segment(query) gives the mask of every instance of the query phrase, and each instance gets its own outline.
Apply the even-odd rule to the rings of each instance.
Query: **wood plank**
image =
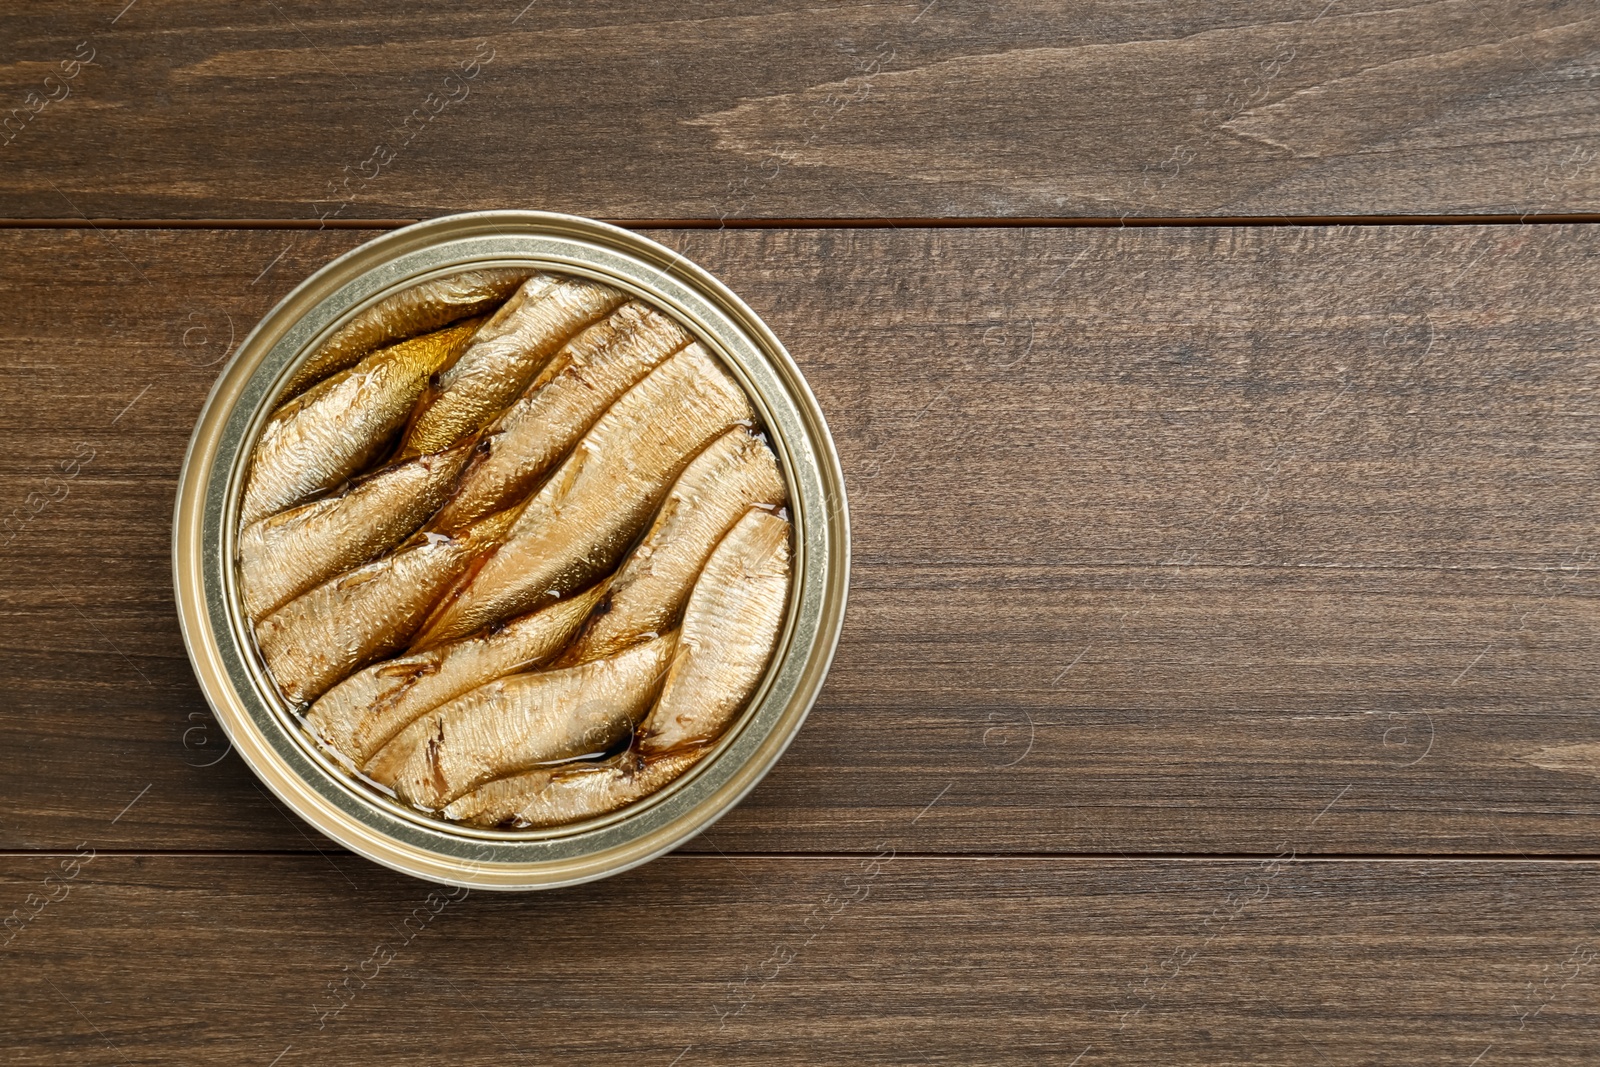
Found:
[[[1372,9],[1317,0],[1159,5],[1113,0],[1070,12],[1040,0],[997,7],[955,0],[816,9],[805,2],[700,4],[691,17],[634,0],[569,6],[512,1],[468,10],[301,0],[240,8],[210,0],[130,7],[115,1],[10,13],[0,89],[13,129],[0,166],[0,217],[413,218],[472,208],[534,206],[609,218],[1084,217],[1594,212],[1600,209],[1600,80],[1594,76],[1600,25],[1585,0],[1446,0]],[[463,62],[472,79],[449,80]]]
[[[57,894],[4,949],[11,978],[0,1012],[0,1045],[9,1064],[104,1063],[436,1063],[443,1045],[452,1063],[857,1063],[1198,1063],[1591,1063],[1600,962],[1591,919],[1600,901],[1595,863],[1418,861],[1338,862],[1087,861],[906,856],[917,831],[903,825],[877,853],[849,858],[668,857],[602,884],[532,895],[447,894],[352,858],[97,856],[65,883],[57,857],[8,857],[0,869],[0,902]]]
[[[852,492],[856,569],[848,628],[824,696],[790,753],[758,791],[694,847],[741,851],[862,849],[942,793],[920,824],[932,850],[1272,852],[1296,828],[1306,852],[1584,853],[1596,850],[1596,552],[1597,331],[1587,306],[1600,274],[1588,227],[664,232],[744,295],[790,344],[829,414]],[[234,757],[208,767],[220,745],[184,659],[169,600],[168,517],[177,465],[231,322],[238,335],[303,273],[360,240],[350,233],[48,230],[0,233],[0,277],[13,298],[0,316],[0,498],[19,507],[31,492],[54,496],[6,547],[0,618],[0,686],[10,696],[0,754],[9,800],[0,835],[5,848],[70,847],[96,833],[104,848],[306,848],[321,844],[270,803]],[[82,443],[94,453],[73,479],[52,474]]]

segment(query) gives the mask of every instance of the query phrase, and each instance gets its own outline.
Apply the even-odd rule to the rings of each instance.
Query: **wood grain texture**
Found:
[[[865,850],[941,795],[917,824],[928,851],[1273,852],[1292,834],[1302,852],[1578,853],[1596,849],[1596,640],[1597,346],[1589,296],[1600,287],[1600,259],[1584,226],[1436,228],[659,232],[729,282],[789,343],[829,415],[853,498],[855,578],[846,632],[823,698],[789,753],[758,791],[693,847],[731,851]],[[5,847],[206,848],[324,848],[227,756],[195,687],[170,606],[169,505],[188,432],[226,347],[304,273],[361,240],[352,233],[54,230],[1,232],[0,493],[9,515],[0,606],[0,776],[9,784],[0,837]]]
[[[1556,1064],[1592,1063],[1599,1025],[1600,541],[1600,262],[1591,225],[983,230],[962,220],[1600,214],[1600,18],[1585,0],[1428,0],[1402,7],[1308,0],[997,5],[967,0],[836,6],[721,0],[671,10],[627,0],[491,5],[99,0],[8,9],[0,36],[0,220],[382,220],[516,206],[632,220],[867,220],[879,229],[666,230],[651,234],[720,275],[787,341],[828,414],[851,490],[855,562],[847,629],[821,701],[785,758],[744,803],[678,853],[585,888],[509,896],[435,889],[342,852],[285,810],[227,749],[189,670],[170,597],[171,496],[189,431],[223,358],[282,293],[369,234],[337,230],[0,229],[0,962],[0,1060],[8,1063],[573,1063]]]
[[[636,1],[573,5],[521,0],[463,9],[298,0],[242,7],[207,0],[131,7],[112,1],[8,12],[0,92],[14,135],[0,151],[0,217],[283,218],[412,218],[474,208],[540,207],[610,218],[1083,217],[1592,212],[1600,210],[1600,21],[1585,0],[1449,0],[1373,8],[1316,0],[1156,5],[1120,0],[1064,8],[1039,0],[1002,6],[965,0],[840,7],[733,0],[668,11]],[[94,61],[63,84],[58,69],[83,43]],[[485,58],[470,81],[446,80],[474,56]]]
[[[668,857],[605,883],[566,891],[459,899],[350,857],[97,857],[48,890],[59,894],[4,948],[10,981],[0,1007],[0,1047],[8,1064],[325,1063],[499,1063],[1068,1064],[1379,1063],[1575,1064],[1592,1062],[1600,959],[1592,919],[1600,899],[1594,862],[1097,862],[1003,858],[922,858],[903,855],[914,832],[902,826],[874,857]],[[0,903],[21,902],[60,867],[57,857],[8,857],[0,869]]]

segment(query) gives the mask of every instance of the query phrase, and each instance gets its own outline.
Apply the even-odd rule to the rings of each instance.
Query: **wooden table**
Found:
[[[7,141],[0,156],[0,501],[5,511],[0,590],[0,910],[13,916],[0,952],[0,1057],[10,1064],[991,1063],[1592,1063],[1600,1046],[1600,324],[1600,21],[1585,0],[1454,0],[1369,9],[1336,0],[1175,3],[646,4],[511,0],[462,13],[416,4],[98,0],[6,12],[0,50]],[[189,672],[170,599],[169,520],[176,475],[196,412],[229,349],[299,278],[382,229],[455,210],[540,207],[623,221],[688,254],[741,292],[793,350],[832,421],[853,502],[855,578],[847,627],[825,694],[785,759],[747,802],[683,851],[597,885],[536,895],[442,894],[337,849],[287,813],[228,750]]]

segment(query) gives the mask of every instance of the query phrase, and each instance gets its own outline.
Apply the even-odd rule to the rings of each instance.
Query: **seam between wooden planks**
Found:
[[[977,862],[1014,861],[1112,863],[1186,862],[1191,863],[1253,863],[1271,859],[1302,863],[1395,863],[1443,862],[1469,864],[1600,864],[1600,854],[1527,855],[1512,853],[1301,853],[1285,858],[1281,852],[1241,852],[1223,853],[1181,852],[981,852],[897,851],[896,858],[926,860],[959,860]],[[143,858],[283,858],[355,854],[335,849],[115,849],[97,848],[96,857]],[[875,848],[854,851],[730,851],[702,852],[679,850],[656,860],[747,859],[751,860],[846,861],[878,854]],[[47,847],[36,849],[0,849],[0,860],[76,855],[70,848]]]
[[[1600,223],[1600,213],[1538,213],[1532,214],[1231,216],[1114,217],[925,217],[696,219],[692,218],[626,218],[601,220],[628,229],[738,230],[761,229],[1036,228],[1150,228],[1388,226],[1435,226],[1458,225],[1502,226]],[[248,230],[390,230],[419,222],[418,218],[333,220],[291,219],[2,218],[0,229],[171,229]]]

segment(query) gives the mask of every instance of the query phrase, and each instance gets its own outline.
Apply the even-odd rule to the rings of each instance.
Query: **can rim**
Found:
[[[679,253],[632,231],[581,217],[536,211],[484,211],[433,219],[391,231],[332,260],[292,289],[246,336],[214,384],[199,417],[181,468],[174,510],[173,559],[175,595],[185,646],[205,696],[231,742],[253,771],[285,804],[333,840],[387,867],[444,884],[506,890],[550,888],[606,877],[652,859],[705,829],[746,795],[782,755],[814,703],[840,638],[848,587],[849,521],[841,467],[821,409],[791,356],[766,324],[724,284]],[[256,436],[289,376],[321,339],[367,305],[428,277],[495,265],[526,265],[603,278],[665,309],[686,326],[732,370],[760,410],[789,486],[797,563],[786,629],[764,681],[742,718],[692,772],[656,794],[609,816],[547,831],[481,831],[448,824],[375,797],[302,737],[267,678],[247,631],[233,579],[233,541],[245,461]]]

